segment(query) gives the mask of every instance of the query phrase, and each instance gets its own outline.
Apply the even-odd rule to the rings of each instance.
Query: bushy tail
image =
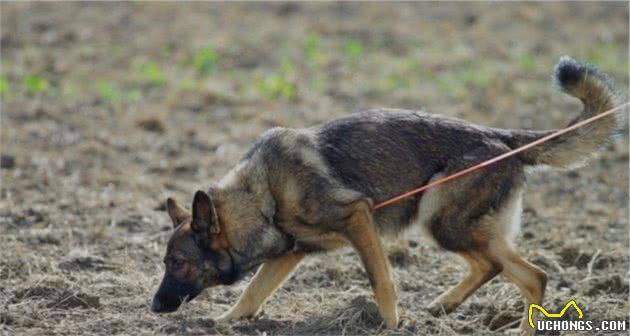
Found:
[[[616,133],[620,124],[619,117],[620,113],[614,113],[611,115],[567,133],[519,154],[519,156],[524,163],[532,165],[546,165],[566,168],[584,162]],[[619,102],[611,81],[607,76],[592,66],[581,63],[564,55],[555,66],[554,75],[554,81],[565,92],[581,100],[584,106],[582,113],[573,121],[569,125],[599,114],[617,106]],[[554,131],[542,131],[510,130],[505,141],[509,146],[514,148],[524,145],[550,133]]]

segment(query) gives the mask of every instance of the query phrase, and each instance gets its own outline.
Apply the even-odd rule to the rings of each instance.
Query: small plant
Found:
[[[140,67],[140,72],[143,79],[150,84],[158,86],[163,85],[166,81],[166,77],[163,72],[159,64],[152,62],[143,63]]]
[[[534,58],[531,55],[527,54],[519,55],[518,62],[521,68],[527,71],[531,71],[535,70],[536,66],[536,62]]]
[[[101,98],[106,101],[112,103],[119,103],[131,101],[137,101],[141,98],[142,94],[140,90],[134,89],[127,91],[122,90],[116,83],[110,82],[100,82],[96,84],[96,88]]]
[[[3,77],[0,77],[0,96],[3,96],[8,95],[9,91],[9,84],[7,79]]]
[[[484,88],[488,86],[494,79],[494,74],[488,68],[481,67],[470,66],[465,69],[459,73],[459,77],[462,82],[465,86],[472,87],[478,89]]]
[[[610,43],[602,43],[586,50],[584,59],[588,62],[594,64],[603,71],[608,72],[614,72],[626,68],[627,62],[627,57],[625,57],[625,51],[614,44]]]
[[[23,77],[23,84],[29,92],[33,94],[37,94],[45,92],[49,88],[49,84],[48,80],[42,77],[37,75],[30,74]]]
[[[409,88],[411,84],[408,76],[406,76],[399,74],[391,74],[385,78],[384,83],[383,83],[386,90],[390,91],[391,90],[401,89],[405,88]]]
[[[277,73],[269,76],[258,82],[256,85],[257,90],[263,95],[270,98],[291,98],[295,95],[296,91],[296,87],[285,75]]]
[[[362,42],[357,40],[353,40],[348,42],[345,46],[345,50],[346,54],[353,58],[357,58],[361,57],[364,53],[364,47]]]
[[[112,102],[117,102],[121,100],[122,94],[118,86],[113,83],[105,82],[100,82],[96,84],[96,88],[101,98],[104,100]]]
[[[321,59],[322,54],[320,48],[320,38],[318,34],[314,33],[309,33],[306,38],[305,43],[305,51],[308,61],[316,65]]]
[[[219,57],[217,53],[214,49],[210,47],[206,47],[197,52],[195,56],[193,61],[195,69],[201,76],[205,76],[212,72],[218,63]]]
[[[182,89],[183,90],[193,90],[198,89],[200,84],[194,80],[190,79],[182,79],[178,84],[178,88]]]
[[[454,78],[452,74],[445,73],[447,74],[437,74],[435,82],[441,91],[453,98],[458,99],[465,99],[469,96],[469,91],[461,80]]]
[[[297,92],[297,88],[292,78],[295,78],[295,66],[288,60],[284,60],[279,70],[276,72],[267,76],[256,83],[256,88],[260,94],[268,98],[294,98]]]

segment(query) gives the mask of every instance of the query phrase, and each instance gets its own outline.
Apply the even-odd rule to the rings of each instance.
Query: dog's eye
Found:
[[[170,268],[174,270],[176,270],[180,268],[184,265],[185,261],[186,260],[181,259],[172,258],[164,260],[165,265]]]
[[[182,267],[184,265],[185,261],[181,259],[173,259],[172,263],[172,267],[176,269],[178,269]]]

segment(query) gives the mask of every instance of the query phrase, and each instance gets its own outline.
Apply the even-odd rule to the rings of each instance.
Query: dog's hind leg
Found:
[[[356,202],[352,205],[353,209],[352,213],[345,222],[342,231],[345,236],[350,242],[359,255],[365,268],[371,284],[379,310],[380,314],[388,328],[395,328],[398,324],[397,299],[397,294],[392,278],[391,269],[383,247],[382,243],[372,219],[371,206],[371,201],[367,200],[362,200]]]
[[[305,256],[303,253],[291,253],[265,262],[256,273],[235,305],[227,312],[218,318],[220,320],[231,320],[246,317],[254,316],[262,305],[287,278]]]
[[[525,300],[525,312],[519,328],[523,334],[533,334],[533,329],[530,327],[528,319],[528,309],[531,304],[541,305],[544,297],[544,293],[547,281],[547,275],[543,270],[527,261],[506,241],[500,241],[492,244],[491,248],[495,250],[495,254],[499,259],[503,267],[502,275],[518,286]]]
[[[518,329],[520,333],[528,335],[533,333],[533,329],[530,327],[527,314],[531,303],[541,305],[547,280],[547,275],[542,269],[528,262],[519,255],[509,241],[500,236],[489,242],[487,249],[482,252],[459,253],[468,261],[470,267],[469,274],[460,283],[437,298],[428,308],[429,312],[436,316],[451,312],[456,308],[470,295],[482,285],[500,273],[513,283],[518,286],[525,300],[525,314]]]
[[[502,268],[501,264],[493,257],[481,252],[463,252],[458,254],[463,257],[468,263],[469,267],[469,271],[465,278],[456,285],[438,297],[428,306],[428,310],[432,315],[437,316],[451,313],[473,293],[484,284],[492,279],[501,272]]]

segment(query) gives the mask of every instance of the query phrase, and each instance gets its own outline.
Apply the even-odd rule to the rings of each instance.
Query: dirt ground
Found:
[[[401,326],[396,330],[383,330],[360,260],[349,250],[309,258],[254,319],[218,324],[213,319],[234,303],[247,281],[233,287],[212,289],[171,315],[156,315],[149,311],[150,300],[162,276],[162,258],[171,225],[162,205],[168,195],[190,204],[194,190],[207,188],[232,166],[264,130],[274,126],[300,127],[312,125],[365,108],[384,107],[419,109],[498,127],[543,129],[563,126],[579,113],[580,103],[555,90],[550,82],[551,69],[559,57],[566,54],[596,64],[613,78],[622,93],[628,90],[628,3],[320,3],[228,4],[206,3],[1,3],[1,125],[0,276],[0,335],[214,334],[231,335],[366,334],[391,335],[500,335],[520,316],[523,306],[518,289],[499,277],[483,287],[450,316],[436,319],[425,311],[426,305],[465,274],[463,262],[431,245],[418,234],[405,234],[390,250],[400,294]],[[550,273],[545,306],[554,311],[574,297],[589,319],[627,318],[629,313],[628,137],[626,129],[587,166],[575,171],[536,171],[529,175],[522,229],[516,242],[527,258]]]

